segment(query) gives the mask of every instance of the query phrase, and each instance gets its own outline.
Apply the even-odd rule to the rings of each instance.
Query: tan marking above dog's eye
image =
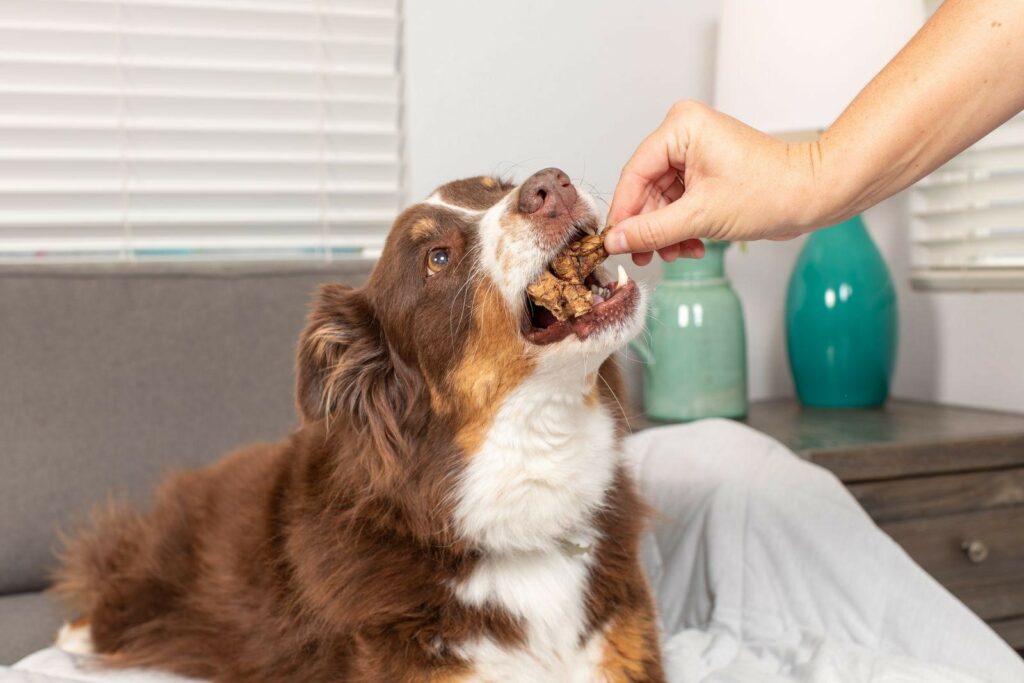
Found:
[[[427,275],[430,276],[435,274],[447,267],[450,263],[450,249],[443,247],[436,247],[429,251],[427,257]]]
[[[438,233],[439,227],[436,221],[431,218],[421,218],[411,225],[410,233],[414,240],[420,240],[434,235]]]
[[[496,180],[492,177],[488,176],[484,176],[481,180],[482,185],[487,188],[493,188],[497,186]]]

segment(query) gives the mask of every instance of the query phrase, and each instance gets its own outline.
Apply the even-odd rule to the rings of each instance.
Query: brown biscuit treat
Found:
[[[527,287],[527,294],[534,303],[548,309],[559,320],[565,320],[568,316],[564,309],[562,291],[565,283],[557,279],[551,272],[545,271],[542,276]]]
[[[603,247],[603,231],[601,235],[588,235],[581,239],[568,245],[552,260],[551,271],[547,271],[527,288],[527,293],[533,302],[547,309],[560,321],[585,315],[592,310],[593,296],[583,282],[608,255]]]
[[[603,237],[599,235],[588,235],[580,240],[569,244],[552,262],[551,269],[559,279],[581,285],[585,279],[608,255],[603,246]]]
[[[573,318],[579,317],[592,311],[593,294],[585,286],[572,284],[567,283],[562,292],[564,298]]]
[[[584,285],[567,282],[558,279],[551,272],[545,272],[541,277],[527,288],[527,292],[533,302],[549,310],[558,320],[563,321],[571,317],[578,317],[592,311],[592,294]]]

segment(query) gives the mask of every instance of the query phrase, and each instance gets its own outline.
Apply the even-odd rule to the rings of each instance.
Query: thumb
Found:
[[[605,248],[611,254],[649,252],[699,236],[691,226],[689,204],[684,197],[658,210],[638,215],[625,219],[610,229],[605,239]]]

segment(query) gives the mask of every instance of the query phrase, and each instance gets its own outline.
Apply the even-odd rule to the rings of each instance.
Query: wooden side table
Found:
[[[928,403],[892,400],[882,409],[806,409],[792,398],[753,402],[745,423],[779,440],[801,456],[832,471],[844,483],[880,527],[899,543],[921,566],[993,627],[1013,648],[1024,651],[1024,416]],[[634,429],[655,424],[642,419],[633,421]]]

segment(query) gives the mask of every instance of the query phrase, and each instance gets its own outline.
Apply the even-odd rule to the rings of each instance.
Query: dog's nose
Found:
[[[577,193],[568,176],[558,168],[546,168],[530,176],[521,187],[518,207],[521,213],[532,214],[542,212],[547,217],[552,218],[570,211],[577,199]]]

